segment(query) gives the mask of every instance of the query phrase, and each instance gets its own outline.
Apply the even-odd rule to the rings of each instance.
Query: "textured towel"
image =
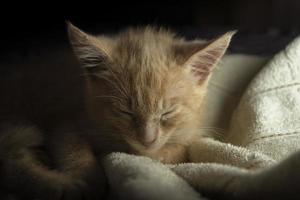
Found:
[[[250,149],[259,151],[268,155],[275,159],[279,160],[300,148],[300,60],[300,38],[298,38],[288,46],[280,53],[273,58],[254,79],[247,90],[233,116],[231,123],[231,130],[227,140],[236,145],[244,146]]]
[[[183,199],[188,200],[204,199],[186,182],[181,177],[177,176],[166,166],[149,158],[138,156],[134,156],[122,153],[112,153],[103,162],[109,184],[111,187],[111,199],[138,200],[170,199],[179,200]]]
[[[253,171],[227,165],[212,163],[189,163],[171,166],[168,166],[170,169],[163,165],[148,158],[124,154],[125,153],[113,153],[107,156],[103,161],[104,166],[110,188],[110,199],[115,199],[126,200],[130,199],[137,200],[139,199],[144,200],[167,200],[171,199],[182,200],[206,199],[202,195],[220,199],[239,199],[243,200],[252,199],[299,199],[300,181],[300,151],[285,160],[269,168]]]

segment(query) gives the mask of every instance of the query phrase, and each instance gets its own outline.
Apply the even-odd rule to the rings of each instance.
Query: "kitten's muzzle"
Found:
[[[138,140],[146,147],[149,147],[155,143],[155,142],[158,138],[159,134],[159,128],[156,124],[152,123],[147,123],[139,128],[138,136]]]

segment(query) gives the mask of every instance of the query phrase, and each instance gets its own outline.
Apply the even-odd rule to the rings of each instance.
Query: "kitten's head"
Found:
[[[75,52],[81,62],[85,72],[87,81],[88,108],[96,123],[110,133],[123,139],[137,151],[157,150],[168,143],[184,143],[196,132],[199,127],[201,105],[211,71],[227,49],[233,32],[229,32],[214,40],[206,42],[200,41],[186,41],[165,30],[148,27],[141,29],[129,29],[113,37],[99,36],[93,36],[86,34],[69,23],[69,36]]]

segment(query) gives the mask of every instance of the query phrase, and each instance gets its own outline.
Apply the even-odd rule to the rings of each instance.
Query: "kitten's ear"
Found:
[[[225,33],[225,34],[215,39],[208,42],[199,42],[187,43],[181,46],[177,51],[180,55],[181,52],[181,58],[183,65],[189,69],[193,73],[197,79],[199,83],[201,83],[206,80],[214,66],[218,63],[228,47],[232,37],[236,31]]]
[[[93,75],[107,69],[106,66],[108,65],[109,59],[109,51],[107,47],[107,45],[105,45],[97,38],[86,33],[85,33],[75,26],[69,22],[67,22],[68,31],[69,39],[72,45],[74,51],[76,55],[79,59],[87,74],[88,75]]]

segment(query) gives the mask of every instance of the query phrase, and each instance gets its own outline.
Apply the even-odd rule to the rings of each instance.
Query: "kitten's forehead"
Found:
[[[122,71],[123,83],[129,89],[131,94],[130,98],[134,105],[138,105],[143,104],[143,108],[146,104],[151,109],[151,107],[158,107],[165,89],[169,77],[168,73],[173,62],[171,48],[173,42],[174,36],[168,32],[163,30],[155,30],[148,28],[142,29],[129,30],[121,35],[118,39],[114,53],[114,59],[117,68]]]
[[[147,65],[156,65],[165,62],[167,62],[170,57],[172,53],[171,48],[174,38],[172,34],[164,30],[156,30],[152,28],[146,28],[144,29],[130,29],[125,32],[121,33],[118,38],[116,47],[115,51],[115,55],[120,57],[116,58],[121,64],[127,65],[129,64],[136,65],[134,64]]]

